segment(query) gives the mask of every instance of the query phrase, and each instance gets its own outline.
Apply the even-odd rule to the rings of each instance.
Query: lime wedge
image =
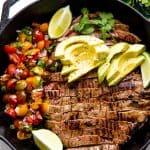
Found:
[[[34,130],[32,131],[33,137],[35,143],[39,148],[41,150],[63,150],[63,145],[59,137],[54,133],[49,130],[45,129],[40,129],[38,130]]]
[[[141,71],[143,83],[144,88],[147,88],[150,84],[150,54],[148,52],[144,52],[143,54],[145,58],[145,60],[141,65]]]
[[[55,39],[61,37],[67,30],[71,24],[72,20],[72,13],[71,13],[69,5],[68,6],[61,8],[55,12],[55,13],[52,17],[49,24],[48,30],[48,34],[50,38]]]

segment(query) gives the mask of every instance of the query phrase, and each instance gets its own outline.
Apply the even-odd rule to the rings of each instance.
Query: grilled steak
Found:
[[[46,84],[44,88],[45,94],[46,99],[49,100],[50,105],[48,114],[47,115],[46,127],[56,133],[61,139],[65,147],[69,150],[118,150],[120,144],[123,144],[128,141],[131,137],[134,130],[143,125],[150,115],[150,89],[144,90],[140,73],[138,70],[133,72],[124,79],[121,83],[116,86],[112,87],[108,87],[107,82],[100,85],[98,84],[97,75],[97,70],[96,70],[89,73],[75,82],[70,84],[67,83],[67,79],[65,76],[61,76],[59,72],[53,73],[47,72],[44,77],[46,81]],[[112,45],[120,41],[125,41],[131,43],[137,43],[141,40],[137,36],[129,32],[129,26],[124,24],[117,20],[116,20],[114,28],[107,36],[106,45]],[[62,38],[58,39],[57,42],[60,42],[72,35],[76,35],[79,34],[73,31],[74,26],[78,23],[81,18],[81,15],[73,21],[71,26]],[[90,35],[99,38],[102,36],[98,29],[96,30]],[[97,16],[97,12],[93,14],[90,14],[89,18],[94,18]]]
[[[50,103],[50,107],[48,115],[48,119],[46,122],[46,126],[58,135],[62,140],[65,147],[70,148],[75,147],[71,150],[81,149],[82,150],[91,150],[98,149],[115,150],[119,148],[118,145],[122,144],[129,140],[132,135],[132,130],[143,124],[147,120],[150,115],[150,89],[144,90],[143,88],[141,76],[138,71],[133,72],[124,79],[119,85],[112,87],[108,87],[106,83],[99,85],[97,79],[96,71],[93,71],[72,84],[68,84],[65,77],[63,77],[58,73],[52,73],[47,80],[47,84],[44,89],[46,98]]]

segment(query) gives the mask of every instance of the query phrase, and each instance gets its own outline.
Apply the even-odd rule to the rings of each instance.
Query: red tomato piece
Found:
[[[26,56],[23,54],[18,54],[18,58],[19,57],[21,62],[24,62],[26,60]]]
[[[13,94],[11,95],[9,95],[8,103],[11,105],[16,106],[18,101],[17,98],[17,96]]]
[[[17,48],[9,45],[5,45],[4,47],[4,51],[8,54],[11,54],[16,53],[17,49]]]
[[[14,53],[15,54],[10,54],[8,55],[11,62],[15,64],[19,64],[21,61],[18,55]]]
[[[9,79],[11,80],[8,80],[6,84],[6,88],[7,90],[10,89],[14,89],[15,87],[16,81],[18,80],[14,79]]]
[[[38,42],[44,40],[44,35],[41,31],[37,30],[34,30],[32,34],[33,38],[33,42]]]
[[[33,124],[33,119],[30,117],[26,117],[25,116],[24,121],[29,124]]]
[[[18,91],[16,92],[18,103],[18,104],[22,104],[26,102],[26,98],[27,96],[25,91]]]
[[[53,42],[49,40],[45,40],[45,48],[48,49],[52,43]]]
[[[9,64],[7,68],[7,73],[11,76],[13,76],[15,72],[17,67],[16,66],[15,64]]]
[[[16,114],[15,109],[10,107],[11,108],[6,108],[5,111],[6,114],[12,118],[16,118]]]
[[[37,113],[33,115],[32,114],[33,121],[33,125],[37,125],[41,122],[43,118],[42,117],[39,113],[37,115]]]
[[[27,77],[29,74],[29,70],[26,68],[24,68],[22,74],[21,73],[21,78],[23,78],[23,79]]]
[[[18,119],[14,120],[14,123],[13,124],[16,129],[21,129],[23,125],[22,126],[22,121]]]
[[[9,98],[9,94],[4,94],[3,97],[3,101],[6,103],[8,103]]]

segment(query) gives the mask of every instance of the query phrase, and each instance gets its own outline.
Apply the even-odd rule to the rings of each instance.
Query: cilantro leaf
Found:
[[[105,41],[106,39],[106,37],[109,32],[113,29],[115,22],[114,18],[112,13],[109,13],[103,12],[99,14],[100,19],[99,17],[100,20],[98,25],[102,34],[102,37]]]
[[[87,24],[87,25],[84,26],[84,31],[83,29],[82,34],[90,34],[94,32],[95,28],[92,26]]]
[[[94,32],[98,27],[99,29],[100,30],[102,34],[102,38],[105,39],[106,39],[108,33],[113,29],[115,22],[114,17],[112,13],[107,13],[105,12],[99,13],[99,16],[93,19],[90,19],[89,16],[89,12],[87,8],[84,8],[81,10],[82,16],[79,22],[74,28],[75,31],[80,33],[83,34],[90,34]]]
[[[89,12],[87,8],[83,8],[81,9],[82,17],[80,20],[79,24],[77,24],[74,28],[75,31],[78,32],[82,32],[84,30],[85,26],[85,25],[89,24],[89,19],[88,15],[89,17]]]
[[[99,15],[101,19],[107,19],[105,20],[113,19],[113,14],[111,13],[101,12]]]

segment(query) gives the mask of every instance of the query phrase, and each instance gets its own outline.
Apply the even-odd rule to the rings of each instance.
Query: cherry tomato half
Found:
[[[37,30],[34,30],[32,33],[33,38],[33,42],[38,42],[44,40],[44,35],[41,31]]]
[[[7,68],[7,73],[11,76],[13,76],[15,74],[16,68],[17,68],[15,64],[9,64]]]
[[[27,116],[24,118],[24,121],[29,124],[33,124],[33,119],[31,117]]]
[[[8,54],[11,54],[16,53],[17,49],[17,48],[9,45],[5,45],[4,47],[4,51]]]
[[[10,89],[14,89],[17,81],[17,80],[13,78],[9,80],[8,80],[6,84],[6,88],[7,90]]]
[[[16,118],[16,113],[14,108],[8,107],[10,108],[6,108],[5,111],[5,113],[12,118]]]
[[[10,54],[8,55],[11,62],[15,64],[19,64],[21,61],[18,55],[14,53],[15,54]]]
[[[9,94],[8,102],[10,105],[15,106],[17,105],[18,99],[17,101],[17,96],[14,94],[10,95]]]
[[[16,93],[18,101],[18,104],[22,104],[26,102],[26,98],[27,96],[26,92],[22,90],[23,91],[17,91]]]

